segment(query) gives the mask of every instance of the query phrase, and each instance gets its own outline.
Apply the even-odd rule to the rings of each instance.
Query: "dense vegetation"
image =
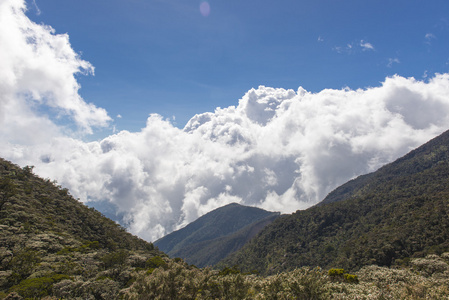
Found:
[[[42,297],[52,293],[59,282],[69,280],[70,284],[66,283],[65,287],[84,299],[88,299],[88,295],[94,295],[98,299],[117,294],[120,289],[129,285],[135,271],[148,265],[148,259],[165,255],[153,247],[154,246],[128,233],[119,225],[103,216],[95,209],[87,207],[71,197],[67,189],[63,189],[49,180],[45,180],[34,175],[31,167],[20,168],[0,158],[0,298],[10,292],[15,291],[26,297]]]
[[[411,257],[422,257],[428,254],[440,254],[449,249],[449,131],[374,173],[352,181],[330,194],[323,204],[278,219],[263,230],[259,235],[240,250],[223,261],[220,266],[238,264],[245,270],[257,270],[263,274],[270,274],[293,269],[300,266],[320,266],[324,268],[341,267],[351,270],[357,270],[366,265],[388,266],[401,264],[406,265]]]
[[[212,266],[231,253],[239,249],[255,235],[265,226],[269,224],[279,216],[279,213],[269,212],[259,208],[244,206],[234,203],[221,207],[204,215],[180,230],[171,233],[155,242],[154,244],[171,257],[178,257],[183,258],[186,262],[201,267]]]
[[[375,266],[364,267],[355,274],[350,274],[341,269],[323,270],[319,268],[304,267],[266,277],[255,275],[245,275],[233,268],[227,268],[219,272],[209,269],[199,269],[187,265],[181,261],[176,262],[172,261],[154,271],[150,276],[142,274],[131,287],[121,292],[121,296],[125,299],[249,299],[300,299],[304,300],[333,299],[405,299],[413,300],[426,299],[446,299],[449,294],[449,253],[445,253],[441,257],[434,255],[425,258],[413,259],[410,263],[411,267],[395,269]]]

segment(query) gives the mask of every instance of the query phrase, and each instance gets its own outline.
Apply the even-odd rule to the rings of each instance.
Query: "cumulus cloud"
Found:
[[[68,35],[64,34],[55,34],[54,30],[48,26],[39,25],[29,20],[25,14],[25,3],[21,0],[1,0],[0,5],[0,104],[2,108],[0,115],[0,122],[3,126],[7,123],[7,129],[3,128],[1,135],[3,140],[12,140],[20,142],[31,141],[57,135],[62,131],[51,119],[41,114],[43,110],[47,115],[51,115],[61,124],[65,116],[74,121],[81,131],[91,133],[93,126],[106,126],[110,119],[105,110],[84,101],[78,93],[80,87],[74,75],[78,73],[93,73],[93,66],[79,57],[70,46]],[[20,137],[17,132],[26,133]]]
[[[92,69],[89,63],[82,61],[71,49],[66,35],[55,35],[51,28],[31,23],[23,13],[23,2],[2,0],[0,4],[0,45],[1,64],[0,75],[1,136],[0,155],[21,165],[33,165],[40,176],[55,179],[83,202],[101,202],[113,207],[131,232],[149,240],[154,240],[185,225],[213,209],[234,202],[287,213],[307,208],[321,200],[330,191],[353,177],[375,170],[449,128],[449,74],[438,74],[426,81],[396,76],[388,78],[378,87],[357,90],[345,89],[340,90],[326,89],[317,93],[311,93],[300,87],[296,90],[276,89],[262,86],[248,91],[235,105],[196,115],[181,130],[159,115],[150,115],[144,128],[137,132],[120,131],[99,141],[87,142],[67,135],[63,127],[54,123],[49,115],[40,113],[34,108],[38,105],[47,105],[72,117],[74,122],[84,130],[91,130],[92,126],[106,124],[109,119],[105,111],[88,104],[78,95],[79,86],[73,77],[75,73]]]
[[[83,201],[109,201],[123,217],[131,232],[152,240],[183,226],[210,210],[232,202],[255,206],[287,213],[306,208],[316,203],[337,186],[358,175],[375,170],[382,165],[393,160],[445,130],[449,125],[449,75],[443,73],[425,82],[398,76],[387,78],[380,87],[356,90],[324,90],[318,93],[310,93],[300,87],[297,91],[262,87],[247,92],[235,107],[217,108],[215,112],[195,115],[182,130],[157,115],[151,115],[141,132],[122,131],[97,142],[86,143],[79,140],[63,137],[30,147],[19,145],[2,150],[11,160],[35,164],[37,173],[56,179]]]

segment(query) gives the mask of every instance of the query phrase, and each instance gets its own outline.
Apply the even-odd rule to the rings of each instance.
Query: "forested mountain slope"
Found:
[[[373,173],[349,182],[334,191],[324,200],[323,204],[279,218],[241,249],[220,263],[219,266],[239,264],[244,270],[258,269],[263,275],[304,266],[340,267],[351,270],[356,270],[363,266],[373,264],[388,266],[395,264],[406,264],[410,257],[420,257],[432,253],[439,254],[449,249],[449,132],[446,132],[394,162]]]
[[[144,268],[148,263],[148,259],[166,255],[155,249],[153,245],[126,232],[123,228],[94,209],[87,207],[69,195],[68,190],[59,187],[49,180],[45,180],[34,175],[31,167],[21,168],[0,158],[0,297],[12,291],[19,292],[23,297],[37,298],[60,291],[59,295],[70,298],[69,291],[86,300],[96,294],[96,299],[110,295],[116,295],[120,289],[125,287],[132,277],[131,272],[137,268]]]
[[[236,203],[232,203],[207,213],[185,227],[169,234],[154,243],[157,247],[172,257],[178,257],[182,258],[187,262],[201,267],[213,265],[231,253],[239,249],[263,228],[279,216],[279,213],[269,212],[259,208],[244,206]]]

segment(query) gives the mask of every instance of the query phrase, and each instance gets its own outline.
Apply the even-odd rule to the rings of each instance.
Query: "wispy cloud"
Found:
[[[361,46],[364,51],[369,50],[375,50],[373,45],[370,43],[363,40],[361,40],[360,43],[360,48]]]
[[[431,45],[432,41],[432,40],[436,39],[436,36],[435,35],[431,33],[427,33],[425,36],[425,43],[429,45]]]
[[[395,63],[398,64],[400,63],[400,60],[397,58],[389,58],[388,61],[387,67],[391,68]]]
[[[366,51],[373,51],[375,50],[374,46],[370,43],[363,40],[358,41],[360,42],[354,42],[346,44],[346,46],[339,46],[333,47],[333,50],[339,53],[353,54],[359,52],[361,51],[359,50]]]
[[[34,7],[36,11],[36,15],[40,15],[41,13],[41,11],[38,6],[36,2],[36,0],[32,0],[33,7]]]

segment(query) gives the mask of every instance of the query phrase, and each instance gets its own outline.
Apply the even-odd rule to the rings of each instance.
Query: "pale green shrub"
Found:
[[[412,260],[411,263],[412,267],[419,272],[427,276],[430,276],[437,273],[442,273],[449,270],[449,266],[444,260],[439,257],[435,255],[430,255],[425,258],[420,258]]]
[[[108,278],[97,281],[86,281],[86,282],[78,280],[77,281],[65,280],[53,285],[53,294],[57,297],[63,299],[77,299],[81,300],[108,299],[116,299],[119,293],[119,284],[116,282]]]

